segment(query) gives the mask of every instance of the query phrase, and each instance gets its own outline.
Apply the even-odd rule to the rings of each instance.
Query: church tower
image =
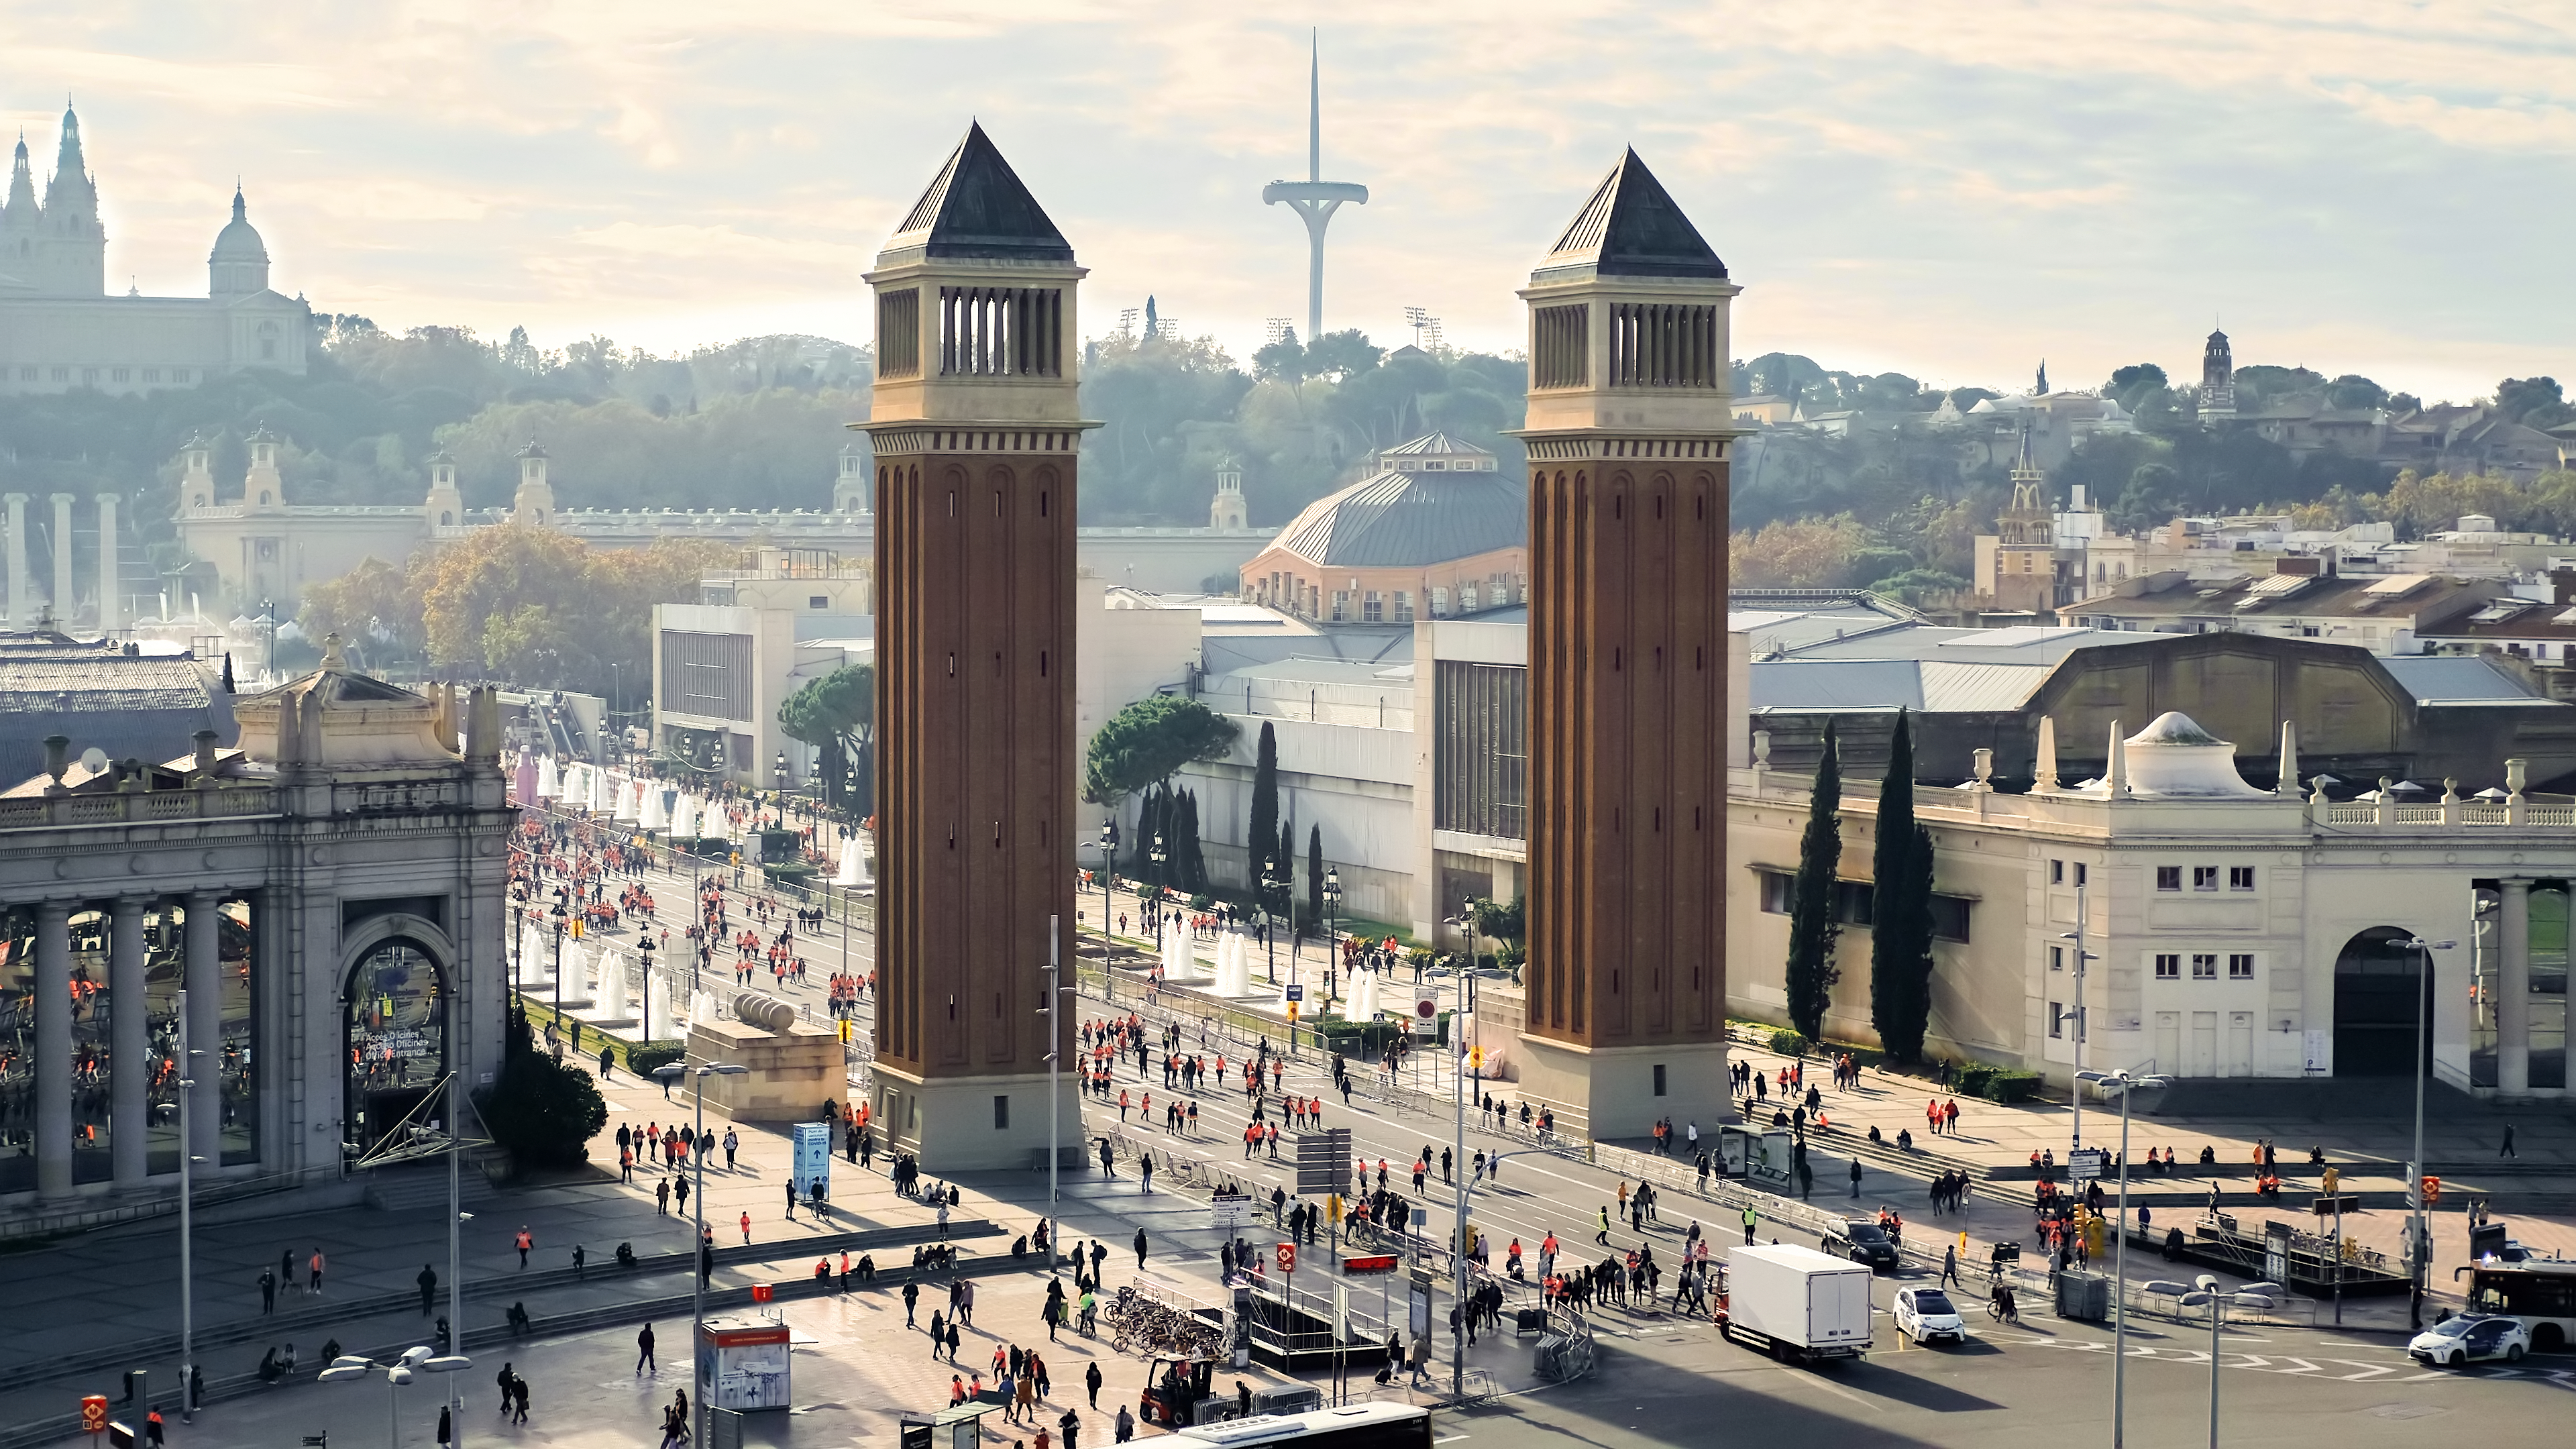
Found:
[[[1220,465],[1216,475],[1216,492],[1211,504],[1210,528],[1219,531],[1240,531],[1248,528],[1248,512],[1242,489],[1242,471],[1238,461],[1229,455]]]
[[[200,434],[193,434],[183,446],[181,454],[182,475],[181,480],[182,512],[195,512],[211,508],[215,502],[215,486],[210,464],[211,444]]]
[[[41,290],[50,296],[103,297],[105,237],[94,180],[86,169],[77,116],[68,106],[64,113],[56,169],[48,185],[44,201],[38,251]]]
[[[22,134],[15,146],[13,166],[5,203],[0,203],[0,274],[22,283],[33,284],[37,278],[31,275],[37,242],[41,233],[41,209],[35,195],[28,148]]]
[[[2198,409],[2201,424],[2206,430],[2234,420],[2235,408],[2231,344],[2224,331],[2214,330],[2206,340]]]
[[[1729,722],[1726,615],[1730,443],[1729,303],[1737,291],[1720,259],[1631,149],[1606,175],[1519,294],[1528,302],[1531,386],[1525,430],[1530,471],[1529,952],[1523,1094],[1568,1105],[1594,1137],[1641,1136],[1661,1116],[1718,1120],[1724,1116],[1725,775]]]
[[[2029,612],[2040,616],[2040,622],[2051,622],[2058,601],[2054,508],[2043,475],[2033,456],[2031,427],[2026,419],[2022,428],[2018,455],[2011,473],[2012,494],[2009,506],[1999,513],[1993,576],[1986,588],[2000,610]]]
[[[1077,264],[1071,247],[978,125],[971,128],[889,239],[865,279],[874,291],[877,365],[869,423],[877,498],[879,959],[875,1109],[891,1144],[934,1173],[1023,1166],[1047,1144],[1049,1110],[1062,1122],[1061,1141],[1079,1151],[1070,1082],[1048,1103],[1048,1057],[1072,1051],[1069,1012],[1049,1009],[1046,966],[1058,962],[1069,984],[1074,961],[1075,491],[1079,421],[1075,364]]]
[[[286,506],[285,491],[278,459],[279,438],[262,426],[245,440],[249,461],[245,479],[243,500],[246,510],[253,513],[284,513]]]
[[[833,507],[836,512],[847,514],[867,514],[870,510],[871,477],[867,469],[869,458],[867,450],[854,441],[844,446],[839,455],[839,472],[835,482]]]

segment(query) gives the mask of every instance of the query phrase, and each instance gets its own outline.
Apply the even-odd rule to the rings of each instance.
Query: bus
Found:
[[[2576,1342],[2576,1262],[2532,1261],[2514,1265],[2479,1265],[2463,1270],[2471,1274],[2467,1307],[2473,1312],[2509,1315],[2520,1319],[2531,1331],[2534,1352],[2560,1353]]]
[[[1294,1414],[1254,1416],[1181,1429],[1162,1441],[1186,1449],[1257,1449],[1261,1446],[1286,1445],[1299,1449],[1429,1449],[1433,1442],[1431,1414],[1426,1408],[1389,1403],[1361,1403]]]

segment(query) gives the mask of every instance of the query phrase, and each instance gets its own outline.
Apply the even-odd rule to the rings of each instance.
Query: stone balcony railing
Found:
[[[276,791],[269,786],[206,789],[174,789],[0,800],[0,831],[32,830],[70,826],[141,824],[268,815],[278,813]]]

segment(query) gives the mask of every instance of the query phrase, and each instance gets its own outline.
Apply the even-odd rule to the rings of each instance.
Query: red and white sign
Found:
[[[1378,1254],[1346,1257],[1343,1262],[1343,1270],[1346,1276],[1368,1276],[1394,1273],[1400,1264],[1396,1254]]]
[[[1297,1249],[1295,1244],[1282,1242],[1276,1245],[1276,1260],[1282,1272],[1293,1272],[1296,1262]]]
[[[1415,1013],[1417,1017],[1427,1021],[1437,1017],[1437,999],[1425,996],[1418,999]]]
[[[752,1300],[757,1303],[766,1303],[773,1300],[774,1292],[772,1285],[766,1284],[754,1284],[752,1288]]]
[[[82,1398],[80,1409],[82,1431],[92,1434],[104,1433],[108,1423],[108,1401],[104,1395],[90,1395]]]

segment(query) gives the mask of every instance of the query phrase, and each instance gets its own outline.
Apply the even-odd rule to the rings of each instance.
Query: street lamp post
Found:
[[[697,1363],[696,1336],[704,1320],[704,1295],[711,1269],[712,1245],[708,1242],[705,1222],[704,1079],[710,1075],[745,1075],[749,1069],[741,1064],[709,1063],[691,1068],[680,1062],[656,1067],[653,1074],[668,1084],[684,1073],[691,1075],[695,1099],[697,1146],[691,1150],[696,1184],[692,1194],[694,1239],[694,1253],[690,1353],[692,1364]],[[692,1371],[698,1393],[692,1405],[692,1441],[704,1444],[709,1386]]]
[[[1060,917],[1050,915],[1046,1001],[1038,1013],[1046,1020],[1047,1036],[1049,1150],[1048,1161],[1049,1194],[1046,1233],[1046,1267],[1052,1275],[1059,1264],[1059,1243],[1060,1093],[1061,1047],[1063,1040],[1057,1014],[1065,989],[1061,983]]]
[[[189,993],[184,987],[176,992],[177,1080],[179,1118],[181,1347],[181,1409],[183,1421],[191,1422],[195,1405],[193,1381],[192,1155],[193,1142],[191,1104],[194,1093],[194,1055],[189,1044]]]
[[[561,966],[561,951],[568,924],[568,911],[564,900],[559,894],[552,910],[554,939],[553,946],[554,1006],[555,1024],[559,1029],[563,1010]]]
[[[1116,821],[1112,819],[1103,823],[1100,839],[1102,857],[1101,880],[1103,895],[1103,916],[1100,930],[1103,946],[1103,966],[1106,971],[1114,946],[1111,934],[1110,921],[1113,913],[1112,884],[1118,833]]]
[[[388,1386],[388,1449],[395,1449],[399,1439],[397,1390],[413,1382],[415,1370],[446,1374],[471,1366],[471,1360],[459,1354],[436,1355],[426,1346],[415,1346],[405,1350],[393,1361],[381,1365],[356,1355],[343,1355],[320,1372],[317,1381],[332,1382],[363,1378],[378,1372],[384,1373]]]
[[[1337,866],[1328,866],[1322,888],[1322,895],[1327,915],[1326,969],[1327,975],[1324,1011],[1329,1012],[1336,994],[1338,957],[1337,944],[1337,917],[1342,895]]]
[[[2076,889],[2074,931],[2060,935],[2074,944],[2075,1017],[2073,1047],[2073,1073],[2079,1080],[2083,1077],[2082,1058],[2087,1033],[2088,1017],[2086,990],[2087,964],[2093,957],[2084,946],[2087,920],[2087,893],[2085,884],[2079,880]],[[2072,1151],[2081,1149],[2081,1090],[2073,1093],[2069,1186],[2074,1186],[2071,1175]]]
[[[2115,1072],[2079,1074],[2078,1095],[2084,1082],[2090,1081],[2105,1091],[2117,1091],[2121,1102],[2120,1158],[2118,1172],[2118,1235],[2115,1247],[2114,1298],[2115,1334],[2113,1366],[2114,1415],[2112,1449],[2124,1449],[2125,1365],[2125,1254],[2128,1231],[2126,1191],[2131,1099],[2136,1089],[2162,1089],[2171,1079],[2160,1075],[2139,1076],[2125,1070]]]
[[[1278,927],[1277,912],[1273,910],[1272,901],[1277,898],[1283,902],[1289,882],[1283,866],[1266,873],[1262,879],[1263,888],[1261,903],[1266,961],[1266,980],[1276,986],[1276,962],[1275,937]]]
[[[2422,965],[2418,1002],[2420,1027],[2416,1044],[2413,1153],[2408,1186],[2410,1209],[2410,1325],[2419,1332],[2422,1327],[2422,1308],[2429,1277],[2430,1246],[2424,1192],[2425,1165],[2424,1128],[2426,1081],[2432,1049],[2433,1016],[2435,1003],[2433,951],[2454,949],[2456,941],[2429,942],[2417,936],[2402,943],[2419,953]]]
[[[1465,1167],[1464,1134],[1464,1069],[1455,1057],[1459,1041],[1455,1034],[1447,1045],[1452,1054],[1454,1134],[1455,1138],[1452,1178],[1455,1207],[1453,1234],[1453,1305],[1460,1315],[1460,1326],[1452,1335],[1453,1396],[1463,1393],[1463,1352],[1465,1317],[1468,1303],[1468,1242],[1467,1193],[1461,1173]]]
[[[1165,883],[1165,865],[1169,858],[1163,834],[1158,829],[1152,838],[1148,854],[1151,865],[1152,903],[1152,923],[1159,947],[1161,939],[1162,905]]]

